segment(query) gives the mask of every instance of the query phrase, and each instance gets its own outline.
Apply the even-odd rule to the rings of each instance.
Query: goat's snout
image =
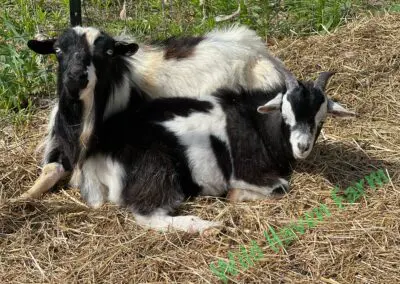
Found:
[[[88,72],[86,68],[72,68],[74,69],[68,71],[64,79],[64,83],[70,91],[75,91],[83,89],[87,86],[88,82]]]
[[[310,143],[306,142],[299,142],[297,145],[298,149],[302,152],[306,152],[308,151],[310,147]]]
[[[80,88],[85,88],[88,82],[88,72],[89,71],[85,70],[80,74],[79,75],[78,79],[80,84]]]

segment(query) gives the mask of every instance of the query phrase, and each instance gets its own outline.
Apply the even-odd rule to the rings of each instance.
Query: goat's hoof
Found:
[[[239,189],[238,189],[232,188],[234,189],[229,189],[228,193],[226,198],[231,202],[238,202],[239,200],[239,198],[241,194],[241,190]]]
[[[204,220],[196,216],[188,216],[186,217],[190,218],[189,225],[186,231],[189,233],[193,234],[194,233],[198,233],[202,234],[206,231],[212,229],[222,226],[222,223],[220,222],[210,221]]]
[[[248,201],[259,200],[267,198],[266,196],[260,193],[259,193],[244,189],[240,189],[234,188],[229,190],[227,197],[228,200],[233,203],[238,202]]]
[[[100,202],[99,200],[93,201],[89,201],[85,200],[85,202],[90,208],[94,209],[98,209],[105,203],[101,200]]]
[[[222,223],[218,222],[215,223],[220,223],[217,226],[206,229],[203,232],[202,230],[201,236],[204,237],[212,237],[218,235],[221,231]]]
[[[57,163],[52,163],[48,164],[43,167],[42,174],[47,175],[51,173],[53,173],[51,174],[57,173],[59,174],[64,172],[64,169],[62,165]]]
[[[281,183],[276,185],[272,190],[271,196],[276,199],[278,198],[282,198],[284,195],[288,193],[290,189],[289,185],[287,181],[283,179],[279,179],[284,182]]]

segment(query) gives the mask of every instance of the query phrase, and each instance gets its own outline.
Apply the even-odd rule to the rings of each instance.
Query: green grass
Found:
[[[142,41],[162,39],[174,35],[202,34],[216,27],[236,23],[245,24],[256,30],[260,36],[270,36],[305,35],[332,30],[354,16],[356,12],[365,9],[375,9],[375,6],[368,7],[362,0],[269,0],[240,0],[241,11],[239,16],[221,23],[214,21],[217,15],[228,15],[237,10],[238,1],[204,0],[204,7],[199,5],[199,0],[169,1],[163,7],[160,0],[143,0],[127,1],[127,20],[120,20],[119,15],[123,0],[89,0],[82,3],[83,24],[97,26],[115,35],[121,33],[124,29]],[[0,17],[0,84],[0,117],[14,113],[19,117],[28,115],[39,99],[46,96],[54,96],[55,88],[55,60],[52,56],[44,57],[36,55],[26,47],[27,41],[40,31],[49,36],[53,36],[69,25],[69,1],[41,0],[37,1],[31,0],[3,1]],[[386,1],[379,9],[386,8],[392,11],[400,11],[400,6],[393,1]]]
[[[64,5],[62,10],[58,9],[57,5],[47,8],[43,1],[37,1],[32,5],[33,1],[21,0],[16,1],[8,1],[2,5],[2,10],[0,16],[0,42],[5,43],[0,45],[0,116],[8,115],[15,112],[17,119],[27,115],[30,111],[34,102],[39,98],[54,93],[55,74],[53,68],[55,64],[54,58],[48,57],[41,57],[29,51],[27,47],[27,40],[33,37],[38,31],[39,26],[46,27],[54,29],[63,27],[68,24],[68,19],[64,17],[67,6]]]

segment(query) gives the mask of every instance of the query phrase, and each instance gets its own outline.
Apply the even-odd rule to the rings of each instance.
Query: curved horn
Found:
[[[335,73],[336,72],[322,72],[318,75],[320,76],[314,81],[314,87],[321,89],[323,91],[325,91],[325,88],[329,80]]]
[[[268,53],[268,58],[273,64],[276,68],[277,70],[283,74],[285,78],[285,82],[287,90],[287,93],[289,93],[294,89],[299,86],[298,83],[297,79],[295,77],[284,65],[282,61],[272,55]]]

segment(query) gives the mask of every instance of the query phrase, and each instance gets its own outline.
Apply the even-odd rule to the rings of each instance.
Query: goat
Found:
[[[82,197],[90,206],[95,208],[102,205],[106,200],[119,205],[126,206],[134,213],[138,224],[158,230],[166,230],[171,227],[175,229],[190,232],[202,232],[210,228],[222,225],[218,222],[203,220],[195,216],[170,216],[169,214],[187,198],[198,195],[221,196],[233,189],[230,198],[238,201],[264,198],[282,190],[288,191],[289,187],[288,179],[296,160],[305,159],[311,152],[328,113],[340,116],[353,116],[354,114],[328,98],[324,92],[327,82],[333,73],[323,72],[314,83],[298,81],[288,72],[286,86],[277,90],[270,90],[220,89],[207,96],[200,98],[160,98],[144,103],[139,107],[131,104],[124,110],[104,120],[104,113],[96,111],[94,121],[99,120],[101,125],[92,132],[97,142],[90,144],[78,164],[81,169],[80,188]]]
[[[90,27],[75,27],[66,30],[59,38],[41,41],[29,40],[28,47],[38,54],[56,54],[58,61],[58,76],[57,83],[58,103],[54,106],[50,119],[47,137],[44,143],[43,171],[31,189],[24,193],[22,197],[37,197],[48,190],[69,173],[73,171],[71,183],[76,185],[80,176],[74,172],[81,149],[85,149],[89,143],[88,138],[95,127],[93,123],[94,110],[93,104],[101,104],[97,110],[104,109],[104,119],[125,109],[129,103],[134,101],[138,106],[151,98],[179,96],[200,97],[211,93],[221,87],[270,90],[285,86],[285,75],[280,71],[281,62],[269,54],[260,38],[252,31],[243,26],[235,26],[225,30],[215,30],[202,37],[171,38],[157,45],[139,47],[136,43],[114,39],[100,30]],[[107,96],[108,101],[100,99]]]

